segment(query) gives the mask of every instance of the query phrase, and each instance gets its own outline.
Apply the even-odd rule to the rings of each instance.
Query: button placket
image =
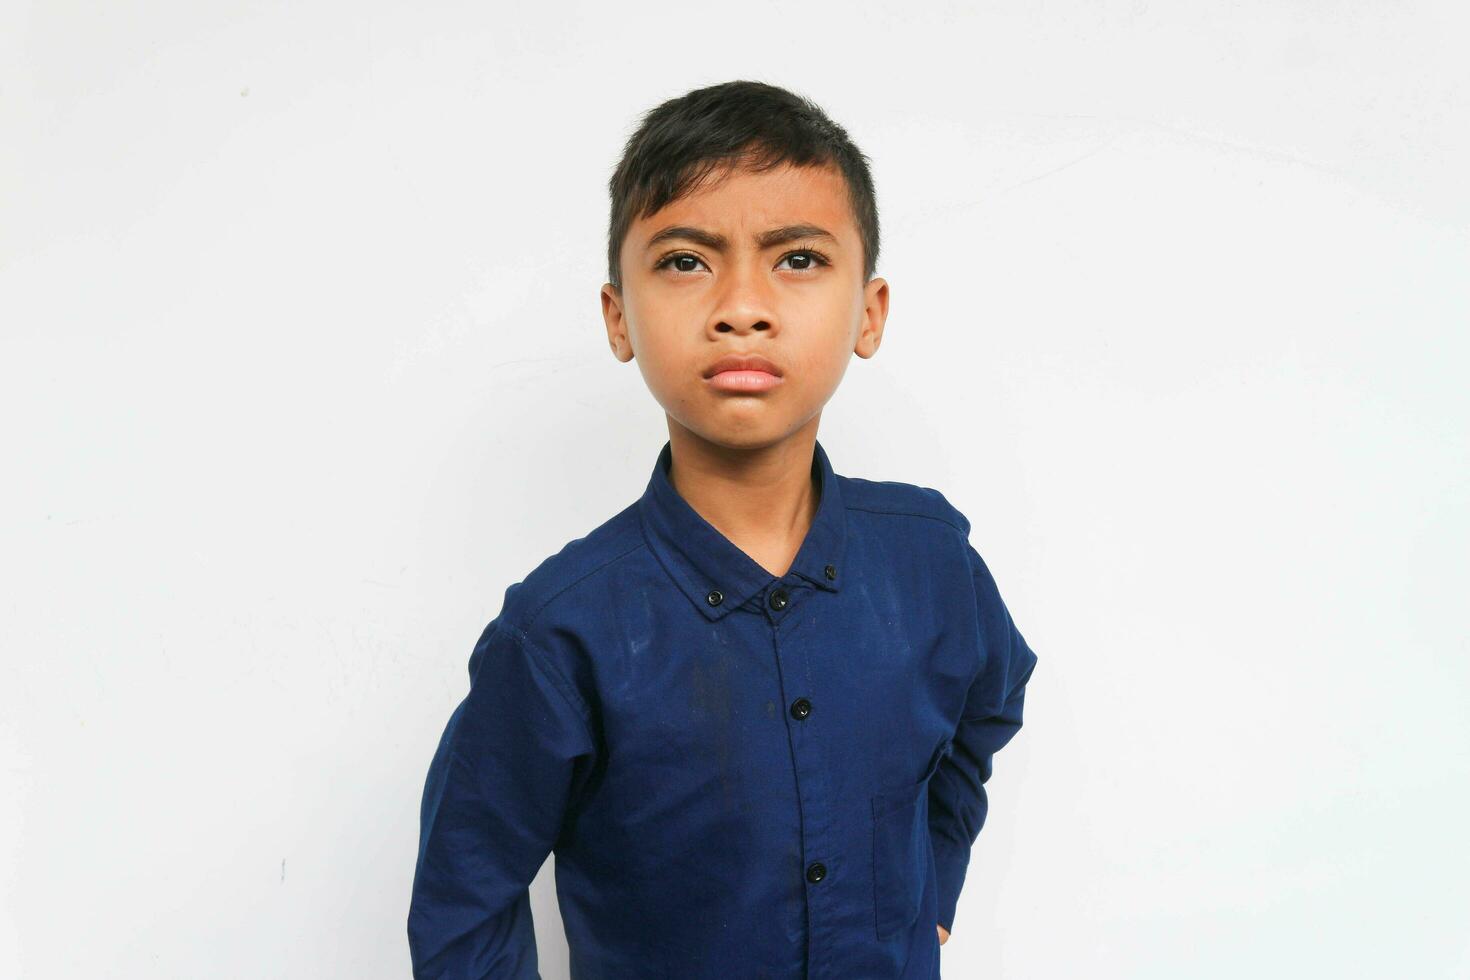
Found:
[[[793,603],[793,587],[804,586],[805,582],[795,582],[793,586],[779,584],[773,585],[766,595],[764,604],[768,610],[773,636],[778,636],[781,631],[781,621]],[[792,701],[788,709],[789,715],[797,721],[804,721],[811,715],[813,708],[811,700],[804,695]],[[805,880],[812,886],[828,878],[828,867],[818,859],[809,863],[805,871]],[[824,573],[830,578],[834,577],[835,569],[829,564]],[[775,642],[779,652],[780,644],[779,639]]]

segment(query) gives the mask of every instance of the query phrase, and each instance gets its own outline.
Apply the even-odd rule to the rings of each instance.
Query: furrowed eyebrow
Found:
[[[646,250],[650,250],[661,243],[673,240],[685,240],[719,252],[727,251],[730,242],[725,236],[692,226],[669,226],[654,234],[647,243]],[[795,224],[771,229],[756,235],[753,240],[758,249],[765,249],[799,239],[822,238],[836,244],[837,238],[826,230],[811,224]]]

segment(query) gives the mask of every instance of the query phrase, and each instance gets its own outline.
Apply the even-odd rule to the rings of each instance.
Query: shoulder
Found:
[[[570,540],[505,589],[500,609],[485,628],[469,663],[472,683],[486,647],[513,651],[542,670],[586,719],[591,717],[591,680],[584,648],[586,641],[606,619],[608,582],[619,577],[628,564],[647,551],[633,503],[587,533]]]
[[[967,540],[970,530],[970,521],[939,489],[904,482],[839,476],[842,499],[846,509],[901,521],[931,522],[946,526]]]
[[[586,534],[568,541],[555,552],[541,561],[520,580],[510,585],[506,590],[500,616],[511,623],[524,635],[536,640],[546,610],[555,604],[565,604],[573,599],[580,588],[595,586],[596,580],[615,573],[620,565],[646,548],[634,502]]]

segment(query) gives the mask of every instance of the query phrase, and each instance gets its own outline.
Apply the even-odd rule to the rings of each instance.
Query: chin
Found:
[[[762,419],[758,424],[744,425],[726,423],[692,426],[686,426],[693,434],[706,442],[726,449],[746,451],[767,448],[791,437],[801,426]]]

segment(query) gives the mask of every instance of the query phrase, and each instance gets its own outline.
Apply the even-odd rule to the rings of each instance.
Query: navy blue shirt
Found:
[[[811,469],[820,497],[816,516],[788,572],[777,578],[722,535],[680,496],[668,478],[672,448],[665,442],[642,497],[511,585],[469,657],[470,691],[450,717],[428,771],[407,929],[415,978],[537,978],[538,968],[528,887],[551,852],[574,980],[780,978],[831,980],[940,977],[937,924],[950,928],[973,845],[985,820],[992,755],[1017,733],[1035,656],[1013,622],[984,561],[968,541],[969,521],[934,488],[836,475],[818,440]]]

